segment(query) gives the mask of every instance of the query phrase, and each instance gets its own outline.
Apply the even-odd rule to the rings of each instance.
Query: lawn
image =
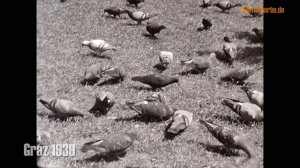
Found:
[[[257,67],[263,65],[263,44],[254,42],[255,34],[251,31],[254,27],[263,28],[263,17],[254,18],[241,12],[239,7],[231,9],[230,14],[220,13],[220,9],[214,7],[206,9],[200,9],[201,0],[145,0],[146,2],[139,5],[141,11],[158,14],[158,16],[150,19],[168,27],[157,35],[158,39],[152,39],[143,35],[146,31],[146,22],[138,26],[131,25],[132,21],[127,14],[123,14],[121,19],[114,19],[103,15],[104,8],[115,6],[122,6],[130,9],[134,9],[126,6],[125,0],[68,0],[63,3],[59,1],[37,0],[37,129],[48,129],[51,134],[52,143],[76,143],[76,157],[44,157],[40,158],[40,164],[47,167],[163,167],[199,167],[209,164],[236,160],[247,155],[241,151],[234,154],[226,154],[220,144],[197,119],[202,118],[208,118],[217,124],[229,127],[243,132],[253,144],[257,157],[255,161],[243,166],[250,168],[263,168],[263,123],[245,123],[227,107],[221,105],[221,100],[228,97],[244,101],[248,101],[247,95],[236,85],[223,83],[219,84],[219,76],[230,69],[246,67]],[[181,134],[170,140],[164,139],[165,122],[145,122],[137,120],[129,120],[137,114],[124,105],[125,100],[141,99],[154,92],[150,90],[141,88],[149,86],[129,80],[132,76],[159,73],[152,67],[159,62],[158,55],[161,50],[174,52],[174,62],[163,74],[179,77],[180,84],[172,84],[164,88],[163,93],[168,97],[169,103],[183,110],[191,111],[194,115],[194,122]],[[116,103],[106,116],[63,121],[54,120],[46,115],[52,113],[38,102],[39,97],[68,99],[73,102],[80,108],[86,110],[92,107],[95,101],[94,94],[99,91],[108,91],[114,94],[116,98]],[[139,135],[138,139],[122,159],[112,161],[95,159],[93,152],[81,153],[79,149],[83,143],[100,138],[118,131],[134,131]],[[194,75],[178,75],[185,69],[175,62],[180,60],[197,57],[217,51],[221,51],[224,36],[230,36],[241,48],[236,61],[230,66],[218,61],[204,74]],[[93,63],[98,63],[104,66],[118,66],[124,69],[128,74],[127,78],[121,83],[101,86],[83,85],[81,83],[85,69]],[[94,57],[90,49],[80,46],[83,40],[95,39],[100,38],[120,48],[116,51],[108,51],[104,53],[105,57]],[[256,90],[263,91],[263,69],[251,76],[248,80]],[[201,26],[201,18],[210,18],[214,26],[209,30],[200,32],[196,30]],[[262,6],[262,0],[254,0],[251,6]],[[241,0],[234,0],[243,4],[250,6]],[[102,82],[109,78],[101,78]]]

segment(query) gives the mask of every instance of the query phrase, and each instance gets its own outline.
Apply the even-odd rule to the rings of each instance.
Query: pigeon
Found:
[[[75,106],[72,102],[67,100],[61,99],[56,99],[50,100],[52,101],[46,100],[41,98],[39,101],[48,109],[52,111],[56,116],[64,118],[67,117],[72,117],[79,116],[83,117],[84,116],[84,112],[76,107]]]
[[[96,93],[95,98],[96,96],[96,100],[93,106],[89,111],[89,112],[93,113],[97,116],[104,115],[106,115],[111,108],[112,108],[115,103],[115,98],[113,94],[109,92],[105,92],[101,91],[103,92]]]
[[[222,104],[228,107],[242,118],[243,120],[248,121],[256,121],[258,122],[263,121],[264,117],[263,118],[263,113],[260,107],[255,104],[250,103],[246,102],[242,102],[238,100],[226,98],[227,99],[222,100]]]
[[[156,119],[164,120],[168,120],[174,113],[177,109],[174,107],[166,104],[162,102],[150,100],[144,100],[140,101],[126,101],[126,103],[125,104],[131,109],[144,116],[145,117]]]
[[[212,4],[211,0],[202,0],[202,5],[201,3],[200,7],[205,8],[206,8],[212,5]]]
[[[173,62],[173,53],[168,51],[161,51],[159,55],[159,64],[166,68]]]
[[[250,14],[254,17],[261,17],[262,15],[262,13],[260,12],[255,11],[254,8],[248,7],[244,7],[243,10],[244,11]]]
[[[168,132],[173,134],[177,134],[183,131],[191,124],[193,117],[193,113],[187,111],[181,110],[179,110],[175,112],[172,118],[171,124],[167,131]]]
[[[202,21],[203,29],[205,30],[209,30],[212,26],[213,25],[211,19],[209,19],[203,18]]]
[[[250,102],[257,105],[262,109],[264,109],[264,95],[263,93],[256,90],[252,90],[248,87],[246,86],[244,86],[240,88],[244,91],[245,91]]]
[[[227,60],[232,63],[235,58],[236,58],[237,54],[238,46],[234,43],[231,41],[229,37],[225,36],[224,39],[225,43],[223,45],[223,49],[224,55],[225,55]]]
[[[50,136],[51,138],[51,136],[49,132],[45,130],[37,130],[37,145],[43,146],[47,146],[51,144]]]
[[[160,88],[161,88],[173,83],[178,83],[179,81],[180,80],[176,77],[170,77],[165,75],[159,74],[149,74],[151,75],[140,76],[136,76],[132,78],[132,81],[138,81],[145,84],[150,85],[154,90]]]
[[[117,15],[118,16],[119,16],[120,19],[120,14],[125,13],[125,9],[124,8],[113,6],[115,7],[111,7],[104,9],[104,13],[108,13],[109,15],[113,15],[115,19]]]
[[[117,49],[117,48],[109,44],[103,40],[101,39],[95,39],[97,40],[92,40],[88,41],[86,40],[82,42],[82,46],[87,46],[92,50],[96,52],[101,55],[104,52],[110,50],[116,51]]]
[[[264,67],[262,67],[255,69],[251,68],[247,68],[237,69],[230,71],[220,77],[221,81],[230,81],[237,84],[244,84],[244,81],[252,75],[257,71],[263,68]]]
[[[134,6],[138,7],[138,4],[144,2],[144,0],[127,0],[127,2],[131,5],[136,5]]]
[[[216,54],[215,53],[211,53],[207,59],[207,57],[203,58],[204,57],[199,58],[198,56],[198,58],[185,60],[180,61],[180,62],[182,66],[184,65],[192,68],[191,69],[190,71],[195,71],[197,73],[203,73],[212,65],[212,61],[216,56]]]
[[[127,75],[124,70],[116,66],[117,67],[114,67],[103,70],[103,74],[107,74],[113,78],[114,79],[116,79],[120,81],[120,82],[124,80]]]
[[[261,42],[263,42],[263,30],[257,28],[253,28],[252,31],[255,32],[256,36],[258,37]]]
[[[144,21],[156,16],[158,16],[158,14],[153,14],[145,13],[141,11],[135,11],[133,12],[129,10],[125,10],[125,13],[129,14],[128,15],[132,20],[137,21],[137,23],[138,25],[142,23],[142,21]]]
[[[219,2],[214,4],[214,6],[215,6],[221,9],[223,13],[224,12],[227,11],[228,14],[230,9],[238,6],[242,6],[242,4],[238,3],[233,3],[228,0],[223,0]]]
[[[105,137],[101,139],[85,143],[82,145],[81,150],[84,153],[91,150],[96,152],[98,154],[110,155],[117,156],[122,153],[125,152],[126,149],[133,145],[134,141],[137,139],[137,135],[136,133],[124,132],[117,132],[119,133],[112,134]]]
[[[104,69],[101,65],[97,64],[92,64],[92,65],[88,67],[85,71],[84,76],[84,82],[89,83],[96,83],[101,77],[102,72]]]
[[[227,127],[220,126],[210,122],[200,119],[200,122],[205,125],[209,132],[220,142],[227,148],[236,149],[240,149],[244,151],[248,156],[249,159],[255,158],[254,152],[247,139],[245,135],[235,130],[231,129]]]
[[[155,36],[155,34],[160,33],[161,29],[162,30],[167,28],[163,25],[159,25],[158,23],[154,22],[147,22],[146,29],[152,36]]]

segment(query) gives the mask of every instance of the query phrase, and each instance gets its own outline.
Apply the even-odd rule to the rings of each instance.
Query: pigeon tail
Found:
[[[50,102],[51,101],[47,100],[41,98],[40,100],[39,98],[39,102],[43,104],[47,109],[51,110],[50,103]]]
[[[102,142],[102,140],[96,140],[94,141],[88,142],[83,144],[80,150],[84,153],[85,153],[90,150],[96,150],[95,147],[96,143],[95,145],[96,142],[98,144]]]
[[[158,16],[158,14],[149,14],[147,18],[149,18],[149,19],[153,17]]]
[[[132,81],[140,81],[141,80],[141,76],[136,76],[132,78]]]
[[[236,102],[230,99],[227,98],[225,99],[220,103],[227,106],[231,108],[234,108]]]
[[[176,134],[178,134],[180,130],[176,128],[170,128],[166,131],[169,133]]]

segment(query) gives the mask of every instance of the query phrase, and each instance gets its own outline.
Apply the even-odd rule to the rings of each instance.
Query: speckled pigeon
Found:
[[[102,72],[104,68],[103,69],[102,65],[98,64],[93,64],[91,65],[87,68],[86,69],[84,75],[84,82],[91,83],[95,83],[101,78]]]
[[[216,57],[215,53],[211,53],[208,57],[199,57],[192,59],[184,60],[180,61],[181,65],[184,65],[189,67],[191,71],[194,71],[198,73],[203,73],[211,66],[213,62]]]
[[[170,105],[168,105],[162,102],[150,100],[144,100],[140,101],[127,101],[126,104],[129,108],[144,116],[145,117],[156,119],[165,120],[169,119],[173,115],[176,110],[176,108]]]
[[[117,133],[111,134],[101,139],[85,143],[81,148],[81,150],[84,154],[85,153],[90,150],[94,151],[99,154],[105,154],[117,156],[128,148],[133,145],[134,142],[137,138],[137,134],[135,133],[123,132],[119,132]]]
[[[42,99],[42,97],[39,101],[48,109],[52,111],[56,116],[65,118],[66,117],[70,117],[79,116],[83,117],[85,114],[84,112],[76,107],[75,106],[72,102],[67,100],[61,99],[55,99],[48,101],[50,100]]]
[[[235,69],[228,72],[224,74],[220,77],[221,81],[228,81],[238,84],[244,84],[244,81],[247,79],[257,71],[263,68],[264,67],[261,67],[256,69],[252,68],[249,68]]]
[[[111,108],[112,108],[115,103],[115,98],[113,94],[109,92],[106,92],[102,91],[100,92],[95,94],[96,101],[95,102],[93,106],[89,111],[97,116],[102,115],[106,115]]]
[[[120,82],[124,80],[127,75],[125,71],[119,67],[117,66],[115,67],[114,67],[103,70],[103,74],[107,74],[113,78],[114,79],[116,79],[120,81]]]
[[[168,132],[173,134],[177,134],[183,131],[191,124],[193,117],[193,113],[187,111],[181,110],[179,110],[175,112],[172,118],[171,124],[167,131]]]
[[[178,83],[179,81],[180,80],[176,77],[170,77],[165,75],[159,74],[149,74],[151,75],[140,76],[136,76],[132,78],[132,81],[138,81],[145,84],[149,85],[154,89],[161,88],[173,83]]]
[[[125,13],[125,9],[124,8],[113,6],[115,7],[111,7],[104,9],[104,13],[108,13],[109,15],[113,15],[115,19],[117,15],[118,16],[119,16],[120,19],[120,14]]]
[[[263,93],[256,90],[253,90],[251,89],[247,86],[242,86],[241,89],[246,93],[248,97],[250,102],[257,105],[262,109],[264,109],[264,95]]]
[[[228,58],[225,58],[231,62],[235,61],[233,60],[236,59],[238,52],[238,47],[236,43],[235,45],[235,43],[231,41],[229,37],[225,36],[224,39],[225,43],[223,45],[223,49],[224,55]]]
[[[141,11],[135,11],[125,10],[125,14],[126,12],[130,18],[135,21],[137,21],[137,24],[141,24],[143,20],[144,21],[147,20],[153,17],[158,16],[158,14],[153,14],[145,13]]]
[[[238,100],[226,98],[222,102],[222,104],[228,107],[242,118],[243,120],[248,121],[263,121],[263,113],[260,107],[255,104],[250,103],[246,102],[242,102]]]
[[[219,2],[214,4],[214,6],[215,6],[221,9],[223,13],[224,12],[227,11],[228,14],[230,9],[238,6],[242,6],[242,4],[240,3],[235,3],[231,2],[228,0],[223,0]]]
[[[200,119],[200,122],[204,124],[209,131],[218,141],[222,143],[225,147],[233,149],[240,149],[244,151],[248,156],[250,159],[255,158],[255,155],[253,150],[245,135],[241,133],[238,131],[231,129],[227,127],[220,126],[210,122]]]

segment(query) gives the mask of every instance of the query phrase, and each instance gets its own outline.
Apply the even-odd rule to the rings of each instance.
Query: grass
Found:
[[[142,26],[132,26],[133,21],[125,14],[122,15],[125,19],[113,19],[103,15],[103,9],[112,6],[125,6],[125,0],[91,0],[87,1],[77,0],[67,1],[63,3],[56,1],[38,0],[37,8],[37,97],[59,98],[71,100],[81,109],[88,110],[93,104],[95,91],[109,91],[115,95],[117,103],[106,116],[80,119],[75,121],[57,121],[46,116],[51,113],[37,101],[37,129],[49,129],[53,143],[75,143],[78,151],[75,157],[41,157],[40,164],[49,167],[164,167],[200,167],[204,165],[229,161],[233,161],[237,158],[246,157],[246,153],[228,154],[224,153],[218,146],[222,145],[209,133],[205,127],[196,121],[202,117],[209,118],[215,123],[238,130],[245,134],[255,147],[255,154],[259,157],[252,163],[243,166],[251,168],[263,167],[263,123],[246,124],[240,120],[238,116],[220,103],[222,99],[228,97],[248,101],[247,97],[236,85],[218,84],[218,77],[225,72],[233,68],[250,67],[256,67],[263,64],[263,46],[255,41],[255,36],[251,31],[253,27],[263,28],[263,18],[253,18],[241,13],[239,8],[232,9],[230,14],[225,14],[215,7],[203,10],[198,6],[202,3],[197,0],[149,0],[141,4],[139,10],[151,13],[156,13],[160,15],[150,20],[163,24],[168,28],[157,35],[158,39],[151,39],[143,35],[146,31],[144,21]],[[234,40],[241,48],[237,61],[231,66],[226,65],[217,61],[204,75],[179,75],[180,85],[174,84],[167,86],[163,92],[169,99],[169,103],[180,108],[194,113],[194,121],[186,131],[171,140],[164,140],[164,122],[145,122],[125,119],[136,116],[135,112],[124,106],[126,100],[144,98],[153,92],[149,90],[137,89],[145,85],[129,80],[132,76],[156,73],[153,67],[158,61],[158,55],[161,50],[171,51],[174,55],[174,62],[188,58],[201,56],[201,53],[207,53],[221,50],[223,36],[234,37]],[[132,130],[138,133],[139,138],[122,159],[117,161],[105,160],[100,160],[94,157],[94,153],[80,153],[79,148],[83,143],[94,140],[115,132]],[[112,85],[92,86],[83,86],[80,82],[83,76],[85,68],[94,63],[98,63],[104,66],[119,66],[129,73],[128,78],[121,83]],[[97,39],[98,37],[113,45],[121,48],[115,52],[109,51],[104,53],[105,57],[92,57],[90,49],[80,47],[83,40]],[[258,71],[246,81],[254,83],[253,88],[263,91],[263,71]],[[213,25],[211,30],[199,32],[195,31],[201,26],[201,21],[203,17],[212,19]],[[162,74],[175,75],[185,70],[175,63]],[[261,1],[255,0],[252,5],[257,6],[262,5]],[[120,118],[115,121],[112,117]],[[245,2],[240,0],[235,2]]]

